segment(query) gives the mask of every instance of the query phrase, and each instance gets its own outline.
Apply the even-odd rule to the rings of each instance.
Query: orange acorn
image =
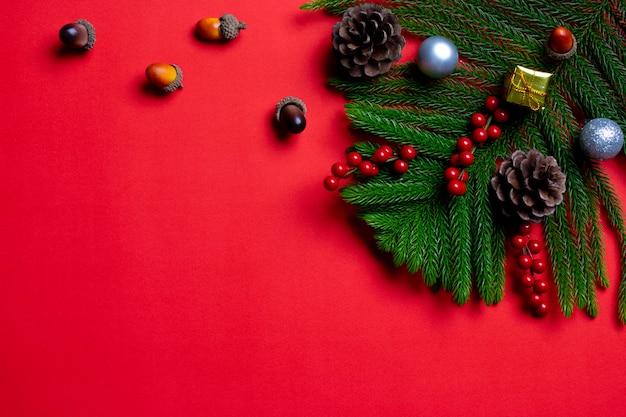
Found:
[[[152,63],[145,69],[146,77],[150,83],[164,92],[171,92],[179,88],[182,88],[182,73],[181,68],[174,64],[158,63]]]
[[[234,40],[238,35],[240,30],[245,29],[247,27],[245,23],[240,21],[234,16],[230,14],[225,14],[219,18],[211,17],[202,19],[196,23],[196,32],[199,37],[208,40]]]

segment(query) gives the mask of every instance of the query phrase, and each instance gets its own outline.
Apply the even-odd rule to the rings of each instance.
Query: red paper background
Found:
[[[579,311],[567,320],[555,309],[544,319],[535,319],[522,309],[523,299],[509,286],[504,302],[489,309],[476,300],[458,308],[445,293],[432,294],[421,281],[392,266],[388,256],[377,251],[370,232],[355,219],[355,210],[321,187],[322,178],[360,134],[350,130],[343,110],[344,98],[326,85],[332,62],[329,37],[336,17],[301,11],[298,0],[109,2],[104,0],[47,2],[12,2],[0,17],[0,57],[3,65],[0,140],[0,415],[9,417],[54,416],[404,416],[497,415],[624,416],[626,334],[615,318],[619,275],[615,234],[606,234],[607,264],[612,287],[599,293],[600,317],[591,319]],[[192,35],[196,20],[231,12],[249,25],[234,42],[226,44],[202,43]],[[308,127],[300,136],[281,137],[271,124],[275,103],[285,95],[297,95],[308,104]],[[94,50],[82,55],[62,53],[58,36],[60,26],[84,17],[95,25],[98,37]],[[164,97],[145,89],[144,69],[148,64],[159,61],[176,63],[184,70],[184,88]],[[620,195],[625,195],[623,155],[605,163]],[[404,59],[414,57],[416,45],[408,44]]]

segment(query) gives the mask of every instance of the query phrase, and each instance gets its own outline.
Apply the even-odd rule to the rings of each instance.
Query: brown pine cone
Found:
[[[406,42],[401,33],[401,28],[395,15],[389,10],[377,4],[364,3],[350,8],[344,13],[342,20],[336,23],[333,28],[332,38],[333,48],[341,66],[346,70],[350,76],[357,78],[370,78],[385,73],[391,68],[391,64],[400,59],[402,50]]]
[[[518,150],[513,153],[509,159],[502,162],[497,173],[491,180],[491,186],[500,205],[503,214],[508,217],[518,217],[523,220],[539,222],[544,216],[553,214],[555,209],[563,200],[563,196],[566,190],[566,176],[561,170],[555,158],[551,156],[545,157],[535,148],[526,153]]]

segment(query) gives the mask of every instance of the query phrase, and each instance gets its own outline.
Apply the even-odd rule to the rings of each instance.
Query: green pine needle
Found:
[[[354,127],[377,137],[395,147],[411,143],[419,153],[406,174],[399,176],[383,165],[375,179],[356,175],[356,181],[341,189],[343,199],[360,208],[360,216],[373,230],[380,248],[391,253],[397,266],[405,265],[410,273],[420,273],[428,286],[450,292],[458,304],[468,303],[474,290],[485,304],[494,305],[504,297],[506,241],[511,229],[501,218],[492,202],[489,184],[500,160],[507,159],[516,148],[525,151],[535,148],[545,155],[553,155],[568,178],[566,196],[553,215],[545,218],[543,230],[560,307],[567,318],[580,308],[593,318],[598,315],[597,288],[610,286],[603,259],[605,254],[600,212],[604,209],[611,225],[619,236],[622,271],[618,290],[618,318],[626,324],[626,228],[620,201],[601,165],[584,157],[577,144],[581,123],[586,119],[607,117],[626,129],[626,11],[623,2],[616,0],[571,0],[563,2],[548,0],[390,0],[382,3],[396,14],[405,33],[421,37],[436,35],[448,37],[457,47],[463,59],[453,74],[438,80],[426,79],[413,63],[397,64],[385,75],[369,80],[356,80],[334,75],[330,80],[332,86],[346,94],[346,114]],[[544,109],[536,111],[510,106],[511,120],[502,127],[502,138],[475,149],[475,162],[468,169],[467,194],[458,197],[448,195],[442,175],[456,146],[456,140],[471,133],[468,121],[471,114],[481,110],[484,99],[489,95],[502,93],[505,80],[516,65],[553,73]],[[568,27],[577,39],[578,52],[568,60],[556,63],[545,56],[544,48],[550,31],[560,25]],[[363,2],[351,0],[315,0],[301,6],[306,10],[325,10],[339,17],[347,8]],[[358,142],[351,148],[369,158],[380,144],[371,142]]]

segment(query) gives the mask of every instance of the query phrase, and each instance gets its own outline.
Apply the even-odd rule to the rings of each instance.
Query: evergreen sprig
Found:
[[[420,37],[445,36],[455,43],[463,59],[454,74],[439,80],[429,80],[420,75],[412,63],[397,65],[383,76],[372,80],[354,80],[332,75],[329,83],[347,96],[346,114],[355,127],[397,145],[412,144],[420,153],[404,177],[383,171],[375,178],[358,181],[343,188],[340,193],[344,199],[360,208],[360,216],[373,228],[380,249],[391,252],[397,265],[405,265],[412,274],[420,271],[427,285],[449,291],[457,303],[463,304],[469,300],[474,289],[487,306],[498,303],[504,295],[506,225],[495,215],[489,195],[489,182],[497,167],[497,161],[508,157],[515,150],[538,149],[542,154],[554,156],[567,178],[566,198],[553,215],[545,219],[543,229],[561,309],[566,318],[579,308],[594,318],[598,313],[596,287],[608,288],[600,213],[603,208],[619,239],[622,269],[618,292],[618,318],[626,324],[626,232],[621,203],[600,163],[583,157],[577,144],[582,120],[602,117],[611,119],[626,129],[626,7],[622,0],[574,0],[559,2],[551,0],[390,0],[380,2],[396,14],[405,32]],[[469,167],[468,194],[462,198],[447,195],[441,175],[455,147],[456,137],[468,135],[467,117],[478,110],[487,95],[501,93],[504,79],[517,64],[553,74],[545,108],[539,111],[519,110],[503,130],[500,141],[475,149],[475,163]],[[574,33],[578,44],[578,52],[567,61],[553,62],[544,54],[544,45],[549,34],[556,26],[566,26]],[[345,0],[315,0],[301,6],[307,10],[324,10],[337,15],[363,1]],[[352,148],[370,156],[378,145],[372,142],[359,142]]]

